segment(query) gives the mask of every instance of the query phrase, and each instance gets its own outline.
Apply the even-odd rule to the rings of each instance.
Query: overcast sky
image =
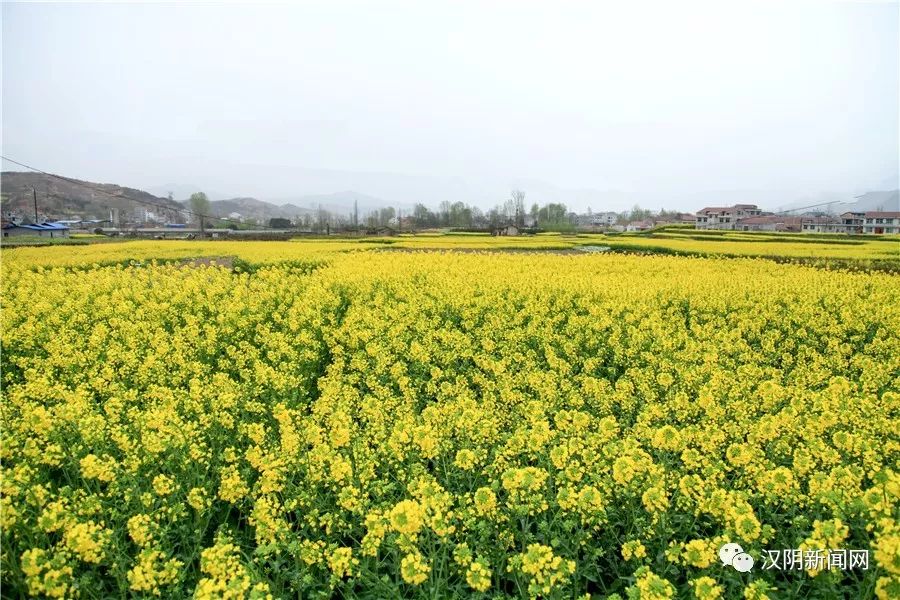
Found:
[[[3,155],[62,175],[157,190],[173,184],[196,185],[215,193],[285,199],[350,189],[398,202],[464,200],[487,206],[504,197],[513,184],[525,188],[529,200],[564,200],[578,209],[621,209],[635,203],[695,210],[722,190],[763,205],[898,186],[900,79],[897,2],[652,2],[546,2],[311,3],[298,6],[207,4],[3,4]]]

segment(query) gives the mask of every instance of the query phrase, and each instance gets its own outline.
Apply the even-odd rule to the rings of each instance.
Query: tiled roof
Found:
[[[721,212],[739,210],[744,209],[759,210],[756,205],[748,204],[739,204],[729,207],[707,207],[702,209],[697,213],[712,212]]]

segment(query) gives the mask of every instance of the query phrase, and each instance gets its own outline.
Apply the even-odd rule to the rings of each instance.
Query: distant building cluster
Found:
[[[884,211],[846,212],[838,216],[822,215],[806,215],[796,216],[765,213],[754,204],[738,204],[728,207],[706,207],[696,213],[696,228],[701,229],[710,229],[744,231],[778,231],[812,233],[877,234],[900,234],[900,212]]]
[[[319,208],[306,210],[291,206],[299,212],[290,218],[284,208],[250,198],[230,200],[227,216],[204,219],[205,227],[210,229],[251,231],[274,230],[329,234],[333,232],[390,235],[395,233],[444,228],[453,230],[489,232],[493,235],[513,236],[544,231],[571,232],[641,232],[672,224],[709,230],[857,234],[900,234],[900,211],[884,211],[883,206],[900,208],[900,191],[869,192],[856,197],[857,202],[847,207],[856,209],[836,215],[823,211],[801,214],[779,214],[763,211],[755,203],[705,207],[694,214],[662,210],[652,211],[635,205],[631,211],[617,212],[610,211],[575,213],[558,201],[539,206],[536,202],[526,212],[523,191],[514,190],[513,198],[487,211],[459,202],[443,202],[436,212],[419,203],[410,211],[387,206],[373,210],[361,217],[355,206],[350,216]],[[2,236],[66,237],[70,230],[85,231],[106,230],[114,235],[137,234],[163,235],[172,228],[188,229],[193,222],[203,231],[196,215],[189,210],[163,206],[105,207],[99,219],[95,213],[86,218],[62,210],[53,215],[40,213],[35,199],[34,214],[29,210],[24,217],[9,210],[3,212]],[[241,200],[248,208],[232,210]]]
[[[900,234],[900,212],[874,211],[866,212],[847,212],[835,217],[828,216],[808,218],[803,221],[801,227],[804,232],[838,233],[857,234]]]
[[[606,230],[622,232],[644,231],[660,226],[676,224],[685,224],[694,225],[696,216],[688,213],[675,213],[668,215],[659,215],[641,219],[629,218],[627,213],[604,212],[598,213],[589,213],[574,215],[574,222],[579,229],[586,230]]]

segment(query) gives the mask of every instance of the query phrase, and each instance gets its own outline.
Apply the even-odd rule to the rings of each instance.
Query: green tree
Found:
[[[438,216],[424,205],[418,202],[414,207],[412,215],[415,225],[420,228],[434,227],[438,225]]]
[[[629,221],[635,221],[646,220],[652,217],[652,212],[648,209],[643,209],[636,203],[628,215]]]
[[[190,203],[191,211],[198,220],[201,233],[205,231],[205,219],[208,215],[210,211],[210,201],[204,192],[197,192],[192,194],[189,201]]]
[[[292,227],[291,219],[276,217],[274,217],[269,219],[269,227],[275,229],[287,229]]]

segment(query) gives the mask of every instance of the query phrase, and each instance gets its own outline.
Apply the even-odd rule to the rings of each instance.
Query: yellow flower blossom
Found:
[[[153,531],[155,524],[150,516],[145,514],[138,514],[128,519],[127,528],[131,539],[140,547],[145,547],[153,541]]]
[[[529,580],[528,591],[530,596],[535,597],[551,594],[556,587],[566,582],[575,570],[575,562],[555,555],[552,548],[539,544],[531,544],[524,553],[518,555],[510,566],[511,570],[515,565]]]
[[[495,493],[490,488],[482,487],[475,491],[473,498],[475,508],[478,513],[482,515],[489,515],[495,511],[497,507],[497,499]]]
[[[633,558],[646,558],[646,547],[638,540],[631,540],[624,543],[621,548],[622,557],[627,561]]]
[[[355,567],[360,562],[352,555],[352,548],[344,547],[340,547],[332,551],[328,556],[328,564],[331,571],[335,577],[342,578],[352,576]]]
[[[170,585],[176,581],[183,565],[182,561],[172,558],[165,561],[165,556],[161,551],[152,549],[145,549],[139,555],[137,564],[127,573],[131,591],[146,592],[156,596],[161,596],[163,587]]]
[[[715,580],[710,577],[703,576],[691,581],[694,597],[698,600],[717,600],[723,596],[723,588],[717,584]]]
[[[176,487],[176,483],[171,477],[164,475],[159,475],[154,478],[152,483],[154,491],[160,496],[166,496],[172,493]]]
[[[431,568],[420,553],[416,552],[405,555],[401,561],[401,565],[400,569],[403,580],[407,583],[413,585],[418,585],[424,582],[428,578]]]
[[[491,586],[491,581],[492,573],[486,562],[480,559],[470,563],[466,571],[466,581],[471,588],[479,592],[486,592]]]
[[[83,561],[89,563],[100,563],[105,555],[105,548],[112,536],[112,532],[104,529],[102,525],[90,521],[74,524],[66,529],[63,536],[67,548],[77,555]]]

